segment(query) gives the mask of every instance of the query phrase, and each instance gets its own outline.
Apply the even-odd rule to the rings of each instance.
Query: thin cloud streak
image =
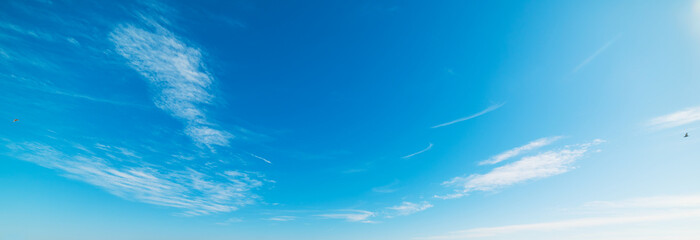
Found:
[[[85,95],[84,95],[56,90],[54,91],[45,91],[48,92],[53,93],[59,95],[76,98],[97,102],[110,104],[122,106],[127,106],[134,107],[142,109],[153,109],[153,107],[135,104],[135,103],[122,102],[106,99],[97,98]]]
[[[468,239],[499,236],[510,234],[516,234],[525,232],[540,231],[540,232],[581,228],[601,227],[637,223],[657,222],[688,219],[700,219],[700,196],[696,195],[691,195],[687,196],[664,196],[658,197],[640,198],[615,202],[603,201],[598,201],[585,204],[583,208],[588,209],[608,210],[613,209],[615,211],[604,216],[573,219],[539,223],[510,225],[495,227],[475,228],[459,231],[455,231],[445,235],[428,237],[416,238],[417,239]]]
[[[251,153],[250,155],[255,158],[259,159],[269,164],[272,164],[272,162],[264,158]]]
[[[575,73],[579,71],[579,70],[587,65],[614,43],[623,35],[619,34],[605,44],[600,48],[592,55],[585,59],[584,61],[574,68],[573,73]]]
[[[560,139],[560,136],[554,136],[556,137],[541,138],[533,141],[523,146],[517,147],[497,155],[487,160],[480,162],[479,165],[495,164],[519,155],[524,152],[537,149],[548,145]]]
[[[54,36],[41,31],[35,30],[31,30],[9,23],[4,22],[0,22],[0,28],[3,29],[17,33],[25,36],[29,36],[38,39],[48,41],[52,41],[56,38]]]
[[[648,121],[648,125],[652,127],[657,128],[663,129],[676,127],[700,121],[700,105],[695,107],[689,108],[669,114],[657,117],[652,119]]]
[[[150,106],[142,105],[134,103],[126,102],[122,102],[113,100],[94,97],[63,90],[44,82],[33,80],[26,78],[19,77],[14,75],[0,75],[0,78],[12,79],[16,81],[3,81],[3,84],[7,84],[13,87],[24,88],[24,89],[36,91],[44,93],[52,94],[91,101],[94,102],[110,104],[120,106],[132,107],[140,109],[154,109]]]
[[[368,219],[371,217],[375,216],[375,213],[373,212],[362,210],[346,210],[338,213],[320,214],[314,216],[330,219],[342,219],[351,222],[374,223]]]
[[[387,209],[391,210],[392,213],[388,216],[386,217],[391,218],[395,216],[404,216],[409,215],[426,210],[434,206],[425,200],[424,202],[418,203],[406,202],[402,202],[402,204],[396,206],[388,207]]]
[[[433,143],[429,143],[428,147],[426,147],[426,148],[414,153],[401,157],[403,159],[407,159],[419,154],[423,153],[429,150],[434,146]]]
[[[527,231],[548,231],[566,229],[615,225],[637,223],[654,222],[675,220],[693,218],[700,218],[700,209],[689,211],[675,211],[671,212],[646,215],[615,217],[585,218],[561,221],[530,224],[515,225],[511,225],[499,227],[483,228],[477,228],[453,233],[449,235],[420,238],[415,239],[469,239],[501,235]]]
[[[464,121],[475,118],[495,110],[505,105],[505,103],[501,103],[501,104],[492,105],[478,113],[465,117],[455,120],[441,124],[436,125],[430,128],[437,128],[446,126],[450,125]]]
[[[540,179],[568,172],[573,169],[572,164],[583,156],[592,147],[605,141],[601,140],[595,140],[589,143],[574,145],[561,150],[544,152],[533,156],[524,157],[517,161],[494,169],[488,173],[484,174],[473,174],[467,177],[456,177],[443,183],[444,186],[452,187],[456,188],[454,194],[443,196],[434,196],[437,198],[446,199],[462,197],[470,192],[477,191],[491,191],[530,180]]]

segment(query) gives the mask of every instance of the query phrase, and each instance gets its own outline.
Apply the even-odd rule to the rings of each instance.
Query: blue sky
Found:
[[[0,117],[0,239],[546,239],[693,239],[700,234],[700,173],[700,94],[700,2],[696,1],[306,1],[196,1],[131,1],[110,2],[45,0],[41,1],[6,1],[0,11]]]

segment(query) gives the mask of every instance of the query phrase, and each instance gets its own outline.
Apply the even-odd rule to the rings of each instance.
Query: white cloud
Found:
[[[186,128],[185,132],[188,136],[196,142],[210,146],[214,145],[223,146],[228,146],[229,142],[229,139],[233,138],[233,135],[225,131],[215,129],[210,126],[202,125],[191,125]]]
[[[527,144],[523,146],[517,147],[497,155],[487,160],[480,162],[479,165],[495,164],[516,156],[524,152],[537,149],[541,147],[546,146],[552,143],[561,138],[562,137],[556,136],[555,137],[543,138],[538,139]]]
[[[466,195],[465,193],[451,193],[453,194],[439,195],[434,195],[435,198],[446,200],[449,199],[454,199],[462,197]]]
[[[315,216],[330,219],[343,219],[350,222],[354,222],[373,223],[368,219],[376,214],[373,212],[361,210],[343,210],[336,213],[322,214]]]
[[[66,41],[74,45],[79,47],[80,45],[79,40],[78,42],[75,38],[69,37],[68,38],[67,36]]]
[[[259,159],[269,164],[272,164],[271,161],[268,160],[264,158],[251,153],[251,156],[255,158]]]
[[[506,103],[502,103],[500,104],[492,105],[478,113],[465,117],[459,119],[444,123],[436,125],[430,128],[437,128],[446,126],[454,124],[460,122],[475,118],[497,109],[503,106]]]
[[[22,144],[12,144],[8,147],[16,152],[18,159],[34,163],[47,168],[59,170],[66,177],[85,182],[103,189],[112,194],[127,199],[157,205],[183,209],[183,215],[202,215],[233,211],[241,206],[253,203],[257,196],[250,191],[261,186],[265,180],[256,175],[237,171],[224,171],[223,173],[207,174],[191,169],[177,170],[165,169],[150,165],[141,165],[121,162],[122,166],[117,166],[102,158],[78,154],[72,155],[64,153],[46,145],[35,143],[26,143]],[[90,150],[97,153],[101,148],[95,148]],[[105,148],[109,151],[120,148]]]
[[[98,143],[94,145],[96,146],[95,147],[101,150],[108,152],[119,154],[125,157],[128,157],[137,158],[139,159],[143,157],[137,155],[135,152],[129,149],[122,147],[114,146],[110,146]],[[81,148],[85,149],[84,147]]]
[[[406,159],[410,158],[414,156],[425,152],[429,150],[434,146],[433,143],[429,143],[429,145],[425,148],[417,152],[401,157],[401,158]]]
[[[549,177],[567,172],[572,169],[572,163],[583,156],[591,147],[604,141],[596,140],[590,143],[576,145],[555,151],[550,151],[531,156],[524,157],[517,161],[494,169],[488,173],[484,174],[474,174],[467,177],[456,177],[449,181],[444,182],[443,185],[456,187],[456,193],[449,196],[435,196],[439,198],[453,198],[460,197],[467,193],[474,191],[489,191],[523,182],[525,181]]]
[[[613,212],[607,212],[595,217],[578,218],[556,221],[537,223],[521,224],[493,227],[475,228],[459,231],[455,231],[445,235],[428,237],[417,239],[469,239],[489,237],[502,237],[509,239],[528,238],[524,237],[525,233],[534,232],[541,237],[551,235],[546,232],[573,230],[580,228],[589,228],[588,232],[594,232],[596,227],[614,226],[620,230],[622,225],[638,223],[655,223],[667,221],[694,219],[700,220],[700,195],[690,195],[688,196],[667,196],[633,199],[615,202],[603,202],[599,201],[586,204],[584,208],[589,209],[613,209]],[[557,240],[566,238],[567,232],[557,232]],[[649,238],[653,239],[667,239],[665,238]],[[659,224],[653,224],[651,228]],[[644,236],[643,233],[636,236]],[[663,233],[663,229],[659,230]]]
[[[622,35],[623,34],[619,34],[607,42],[595,52],[574,68],[573,72],[575,73],[587,65],[593,60],[600,54],[617,41]]]
[[[700,121],[700,106],[689,108],[683,110],[666,115],[661,116],[651,119],[648,123],[649,126],[660,128],[670,128],[688,124]]]
[[[425,201],[420,203],[402,202],[402,204],[396,206],[388,207],[387,209],[391,210],[392,212],[389,216],[389,217],[398,216],[403,216],[413,214],[427,209],[433,207],[433,205],[428,202]]]
[[[154,30],[150,31],[130,25],[123,25],[116,28],[110,35],[110,39],[114,44],[117,52],[129,61],[130,66],[136,70],[147,79],[152,87],[157,93],[154,100],[155,104],[175,117],[184,121],[186,125],[185,132],[193,141],[210,147],[214,145],[221,146],[227,146],[233,135],[225,131],[217,129],[218,127],[208,121],[202,105],[211,104],[213,96],[209,91],[214,79],[212,75],[208,73],[201,59],[203,55],[199,50],[186,45],[173,34],[164,28],[155,24],[151,26]]]

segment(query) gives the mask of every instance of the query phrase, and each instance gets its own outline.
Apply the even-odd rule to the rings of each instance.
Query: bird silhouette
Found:
[[[689,136],[688,133],[685,133],[684,137],[688,137]]]

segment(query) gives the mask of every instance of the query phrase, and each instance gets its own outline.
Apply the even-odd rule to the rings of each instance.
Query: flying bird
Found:
[[[15,122],[19,121],[19,119],[14,119],[13,122]]]
[[[684,136],[684,137],[688,137],[689,136],[687,132],[686,132]]]

